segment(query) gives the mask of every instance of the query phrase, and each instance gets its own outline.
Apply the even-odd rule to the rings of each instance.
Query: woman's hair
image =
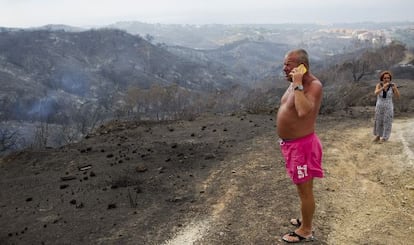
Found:
[[[392,79],[392,73],[389,71],[383,71],[380,75],[380,81],[384,81],[383,80],[384,75],[388,74],[390,77],[390,82]]]

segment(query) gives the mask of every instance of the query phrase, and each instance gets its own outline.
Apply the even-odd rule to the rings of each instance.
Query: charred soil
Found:
[[[299,217],[299,205],[295,187],[286,176],[275,130],[274,115],[239,114],[202,116],[193,121],[153,122],[113,122],[102,127],[78,143],[56,149],[18,152],[0,160],[0,244],[284,244],[279,237],[294,228],[289,225],[289,219]],[[372,143],[372,107],[367,112],[353,115],[321,116],[318,120],[317,132],[323,142],[325,178],[314,180],[317,208],[315,219],[315,244],[407,244],[414,239],[414,171],[412,155],[413,143],[407,135],[412,131],[412,118],[403,115],[396,119],[390,141],[382,144]]]

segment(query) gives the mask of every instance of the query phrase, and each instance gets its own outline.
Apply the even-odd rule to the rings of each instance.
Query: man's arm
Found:
[[[321,83],[317,80],[313,80],[307,89],[303,91],[295,90],[295,107],[299,118],[304,117],[305,117],[310,113],[314,112],[317,108],[319,105],[318,101],[319,102],[322,95],[322,87]]]

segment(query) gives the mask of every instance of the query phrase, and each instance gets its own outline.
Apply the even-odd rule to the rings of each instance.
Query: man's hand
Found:
[[[302,79],[304,74],[302,69],[299,67],[297,67],[293,69],[292,70],[289,74],[291,76],[293,84],[294,87],[298,85],[302,85]]]

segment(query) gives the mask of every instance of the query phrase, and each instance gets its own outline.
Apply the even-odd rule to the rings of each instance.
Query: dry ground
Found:
[[[206,116],[193,121],[158,123],[117,122],[101,128],[80,143],[40,152],[22,152],[2,159],[0,163],[0,244],[282,244],[279,236],[291,230],[287,220],[298,215],[298,200],[295,188],[285,174],[274,128],[274,115],[244,115]],[[390,141],[383,144],[372,143],[372,107],[358,113],[320,117],[317,131],[323,143],[326,178],[314,181],[317,201],[317,211],[315,217],[315,244],[410,244],[414,239],[414,212],[413,117],[397,116]]]

